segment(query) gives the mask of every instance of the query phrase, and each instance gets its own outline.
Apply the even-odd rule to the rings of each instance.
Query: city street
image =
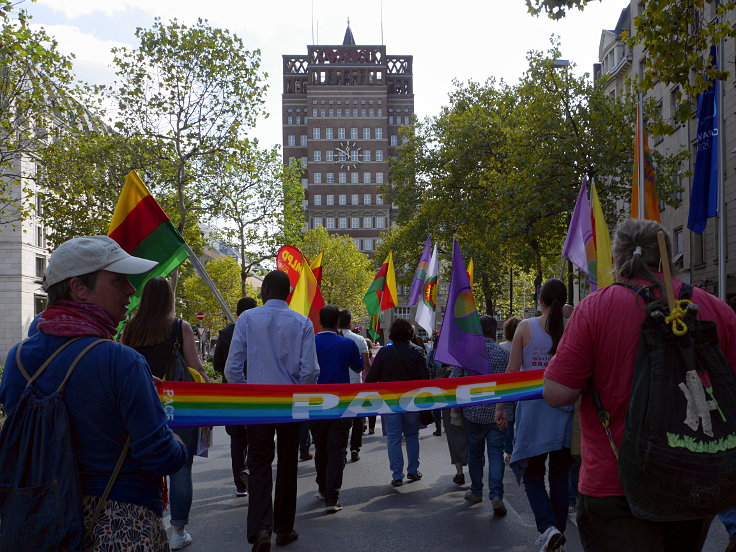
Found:
[[[488,498],[482,504],[472,504],[462,498],[469,482],[466,468],[466,485],[459,487],[452,482],[454,468],[450,463],[445,436],[436,437],[428,427],[420,432],[421,481],[394,489],[389,485],[390,477],[384,439],[378,424],[376,435],[365,436],[360,461],[347,464],[340,500],[345,509],[335,514],[325,514],[323,501],[317,500],[313,461],[299,462],[299,487],[295,528],[301,533],[299,539],[284,549],[293,552],[324,550],[335,551],[366,552],[378,550],[417,551],[463,550],[468,551],[536,551],[535,542],[538,534],[526,498],[510,470],[506,470],[505,483],[507,517],[492,519]],[[245,523],[248,498],[236,498],[229,462],[229,438],[219,426],[214,433],[214,443],[208,459],[195,458],[193,471],[194,485],[194,500],[188,528],[193,537],[193,544],[185,549],[189,552],[240,552],[251,549],[246,542]],[[704,551],[722,552],[728,539],[722,524],[715,520]],[[566,552],[582,551],[574,520],[570,519],[567,530]]]

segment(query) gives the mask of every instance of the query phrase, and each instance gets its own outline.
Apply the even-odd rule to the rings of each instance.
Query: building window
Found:
[[[372,217],[363,217],[363,228],[369,229],[372,228]]]
[[[373,117],[375,116],[375,112],[374,108],[369,108],[369,117]]]
[[[383,205],[383,202],[382,195],[378,194],[376,196],[376,205]]]
[[[288,116],[287,119],[287,124],[290,125],[291,125],[293,120],[292,116]]]
[[[377,174],[376,172],[376,184],[383,184],[383,174],[382,172],[378,172]]]
[[[307,161],[307,157],[306,156],[302,156],[300,159],[300,160],[302,167],[302,168],[306,168],[308,163]]]
[[[353,242],[355,246],[358,250],[361,250],[361,240],[359,239],[353,239]]]
[[[351,228],[356,229],[360,227],[360,221],[359,217],[351,217]]]
[[[366,184],[370,184],[371,182],[371,173],[369,172],[364,172],[363,177],[363,183]]]
[[[344,139],[345,137],[345,129],[343,128],[338,128],[338,139]]]
[[[337,111],[337,117],[342,117],[342,108],[338,108]]]
[[[328,162],[333,162],[334,160],[334,152],[331,150],[327,150],[326,153],[325,160]]]
[[[46,266],[46,257],[41,255],[36,255],[36,278],[43,278]]]
[[[379,229],[383,229],[384,227],[385,221],[384,217],[376,217],[376,228]]]
[[[334,229],[335,227],[335,219],[331,217],[327,217],[329,218],[326,218],[326,228],[329,229]]]
[[[391,135],[390,138],[390,144],[392,147],[396,147],[397,145],[397,135]]]
[[[343,151],[339,151],[338,156],[339,161],[344,161],[346,160],[346,156],[344,152]]]
[[[361,111],[361,117],[366,117],[367,115],[367,113],[366,108],[362,108]]]
[[[295,147],[295,136],[293,135],[289,135],[287,138],[287,143],[289,147]]]
[[[382,139],[382,128],[376,128],[375,131],[375,138],[378,139]]]
[[[307,147],[307,136],[305,135],[301,135],[300,138],[300,146],[303,147]]]
[[[334,195],[330,194],[326,196],[326,205],[330,206],[334,205]]]
[[[321,200],[322,198],[320,194],[318,194],[313,196],[313,204],[316,206],[321,206],[322,202]]]
[[[313,151],[313,161],[316,162],[320,162],[321,160],[321,151],[317,150]]]
[[[358,117],[358,110],[357,108],[353,108],[352,113],[353,113],[353,117]]]
[[[360,153],[356,150],[351,150],[351,156],[350,154],[351,160],[356,162],[360,159],[358,159],[358,153]]]
[[[320,139],[320,128],[313,128],[313,139],[318,140]]]
[[[358,129],[356,128],[351,128],[350,131],[350,138],[353,139],[358,139]]]
[[[409,116],[405,116],[404,119],[404,123],[405,125],[409,125],[410,124],[410,120]]]
[[[364,202],[364,205],[371,205],[371,194],[367,193],[369,194],[364,194],[363,198]]]
[[[338,180],[340,184],[345,184],[346,182],[346,174],[345,172],[342,172],[338,173]]]
[[[317,110],[318,109],[314,108],[312,110],[312,117],[316,118],[317,116]]]
[[[325,130],[325,138],[328,139],[333,139],[333,130],[332,128],[328,128],[326,129]]]
[[[370,137],[371,131],[370,133],[370,128],[363,128],[362,132],[363,136],[363,139],[370,139]]]
[[[351,183],[354,184],[358,184],[359,182],[359,175],[357,172],[353,172],[352,174],[351,172]]]
[[[382,108],[378,108],[377,111],[377,116],[381,118],[383,113]]]
[[[341,217],[338,219],[338,223],[339,229],[347,229],[347,218],[345,217]]]
[[[340,194],[338,197],[338,201],[339,205],[346,205],[346,194]]]
[[[326,183],[329,184],[333,184],[334,182],[334,173],[326,173]]]
[[[313,219],[313,228],[317,228],[322,226],[322,219],[321,217],[317,217]]]
[[[300,116],[296,116],[296,125],[300,125],[301,123],[301,118]],[[306,120],[306,117],[305,118]]]
[[[376,153],[376,161],[382,162],[383,160],[383,150],[377,150]]]
[[[366,162],[370,162],[371,160],[371,154],[370,150],[367,150],[363,151],[363,161]]]
[[[359,205],[359,194],[352,194],[351,197],[351,204],[354,205]]]
[[[331,108],[329,110],[329,117],[334,117],[334,110],[335,109]]]
[[[364,242],[364,247],[366,251],[372,251],[373,249],[373,240],[371,239],[365,239]]]
[[[326,111],[323,107],[320,111],[320,113],[321,117],[325,117],[326,115]]]
[[[314,184],[321,184],[321,173],[314,173],[313,176],[313,180]]]
[[[392,114],[388,119],[389,119],[389,125],[393,125],[394,121],[394,118]]]
[[[34,316],[41,314],[47,307],[48,300],[46,295],[38,294],[34,294]]]
[[[36,226],[36,246],[39,247],[43,247],[45,246],[44,239],[44,234],[43,227],[41,226]]]

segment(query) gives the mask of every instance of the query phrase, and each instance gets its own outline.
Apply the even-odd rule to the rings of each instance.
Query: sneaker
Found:
[[[459,473],[461,474],[456,474],[453,478],[453,482],[458,485],[464,485],[465,483],[465,477],[463,473]]]
[[[398,487],[403,485],[403,479],[398,478],[391,480],[391,485],[394,487]]]
[[[299,534],[297,530],[293,529],[287,533],[276,533],[276,546],[285,546],[298,539]]]
[[[441,430],[439,429],[438,429],[433,432],[434,437],[435,436],[441,436],[442,434]]]
[[[335,513],[343,509],[343,506],[339,503],[341,502],[335,502],[335,503],[327,505],[326,510],[327,513]]]
[[[494,515],[497,516],[504,516],[507,514],[507,510],[503,501],[502,497],[496,497],[491,499],[491,503]]]
[[[421,472],[417,471],[416,473],[408,473],[407,475],[407,479],[411,482],[417,481],[421,479],[423,477],[422,476]]]
[[[184,528],[180,531],[174,530],[171,535],[170,542],[170,548],[173,550],[178,550],[183,548],[187,546],[192,543],[192,537]]]
[[[479,496],[472,492],[472,490],[467,490],[464,496],[465,499],[471,502],[478,503],[482,502],[483,499],[482,496]]]
[[[509,464],[510,463],[511,455],[512,454],[506,453],[504,451],[503,456],[504,462],[505,464]]]
[[[248,496],[248,492],[245,490],[236,490],[236,497],[244,497]]]
[[[539,552],[549,552],[558,550],[560,546],[566,542],[566,539],[556,527],[550,526],[541,534],[537,541],[537,545],[539,545]]]
[[[359,455],[359,451],[355,450],[352,450],[351,453],[351,460],[352,462],[356,462],[359,461],[360,457]]]
[[[368,434],[371,435],[375,434],[375,430],[373,429],[369,429]]]

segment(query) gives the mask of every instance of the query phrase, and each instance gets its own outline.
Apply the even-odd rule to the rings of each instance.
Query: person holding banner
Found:
[[[413,325],[407,319],[397,318],[391,325],[389,336],[392,343],[381,348],[377,354],[365,383],[420,380],[429,379],[424,350],[410,342],[414,335]],[[404,473],[404,459],[402,449],[402,434],[406,441],[407,461],[407,478],[410,482],[419,480],[423,477],[419,470],[419,444],[420,412],[408,412],[407,413],[383,415],[382,421],[386,427],[388,456],[392,477],[391,486],[396,487],[403,485]]]
[[[285,272],[274,270],[265,275],[261,289],[262,306],[244,312],[237,321],[224,373],[229,383],[269,384],[290,385],[315,383],[319,376],[319,365],[316,358],[314,328],[310,319],[289,308],[286,301],[290,291],[289,278]],[[275,529],[277,546],[284,546],[296,540],[299,534],[294,528],[296,508],[299,422],[249,425],[249,444],[247,461],[249,472],[249,502],[247,524],[247,537],[253,552],[268,552],[271,548],[271,534]],[[272,497],[273,487],[272,464],[277,448],[278,455],[275,496]],[[247,360],[248,374],[243,372]]]
[[[121,337],[121,342],[135,349],[145,357],[154,376],[163,378],[178,347],[187,367],[191,366],[201,374],[204,380],[208,382],[206,373],[201,363],[197,352],[193,330],[189,324],[175,317],[174,306],[174,294],[168,281],[160,276],[149,279],[144,286],[139,307],[136,312],[127,324]],[[195,428],[178,428],[174,430],[187,446],[187,460],[180,470],[170,476],[171,525],[172,531],[170,542],[172,550],[178,550],[192,543],[192,537],[185,528],[188,523],[193,494],[192,473],[193,456],[197,453],[199,429]]]

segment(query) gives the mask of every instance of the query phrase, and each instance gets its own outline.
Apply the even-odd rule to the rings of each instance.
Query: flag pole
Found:
[[[214,295],[230,322],[234,324],[236,321],[227,304],[204,267],[194,252],[186,242],[183,243],[189,255],[189,259],[192,264],[199,275],[205,282]]]
[[[718,153],[718,256],[719,263],[718,270],[718,295],[721,300],[726,301],[726,285],[727,281],[726,268],[726,223],[724,174],[725,140],[723,108],[723,87],[721,81],[716,81],[718,88],[716,98],[718,114],[718,126],[719,134],[718,138],[720,151]],[[723,65],[723,39],[721,39],[718,46],[718,63]]]
[[[640,91],[638,94],[637,121],[638,137],[638,217],[641,221],[645,219],[645,179],[644,168],[645,164],[644,159],[644,133],[643,110],[643,95]]]

